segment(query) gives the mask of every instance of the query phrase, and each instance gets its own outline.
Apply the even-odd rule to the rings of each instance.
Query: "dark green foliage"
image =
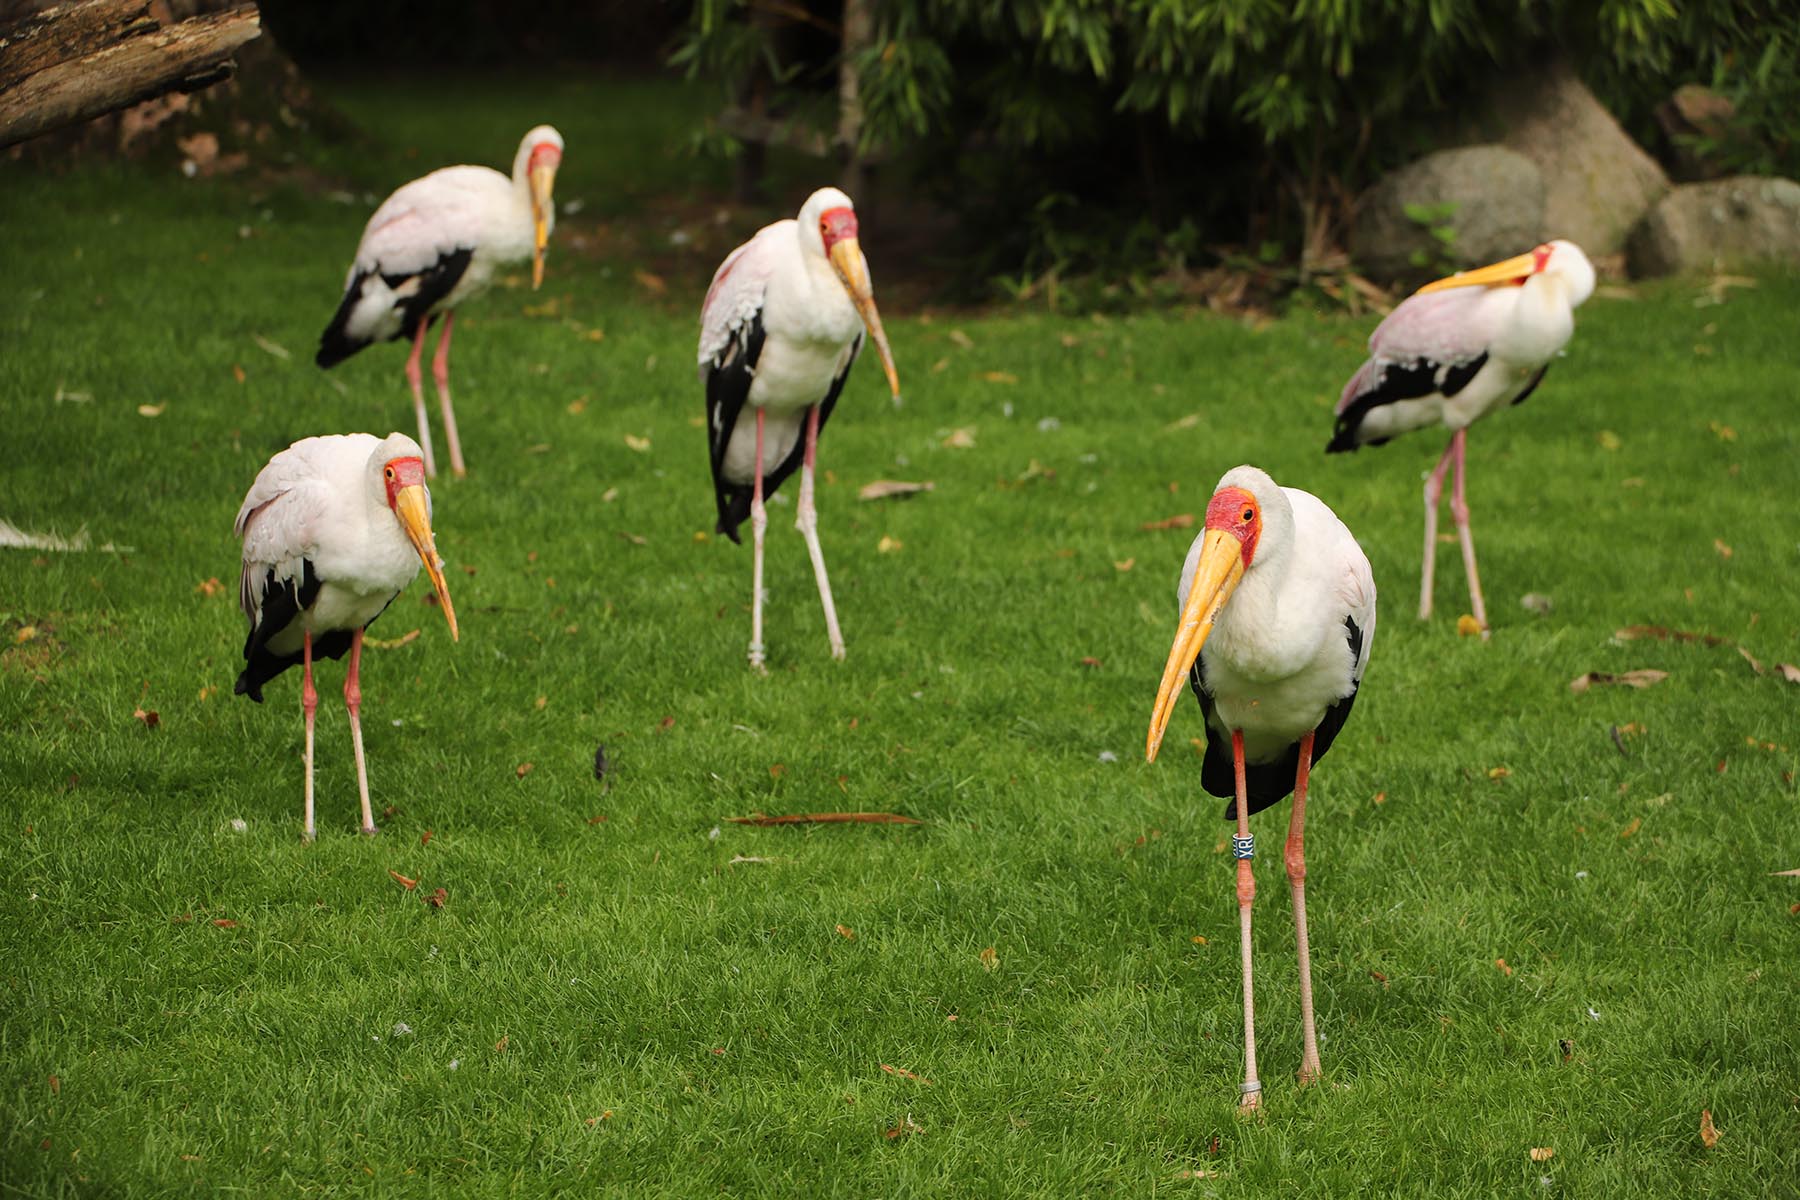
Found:
[[[1757,134],[1742,165],[1759,170],[1800,173],[1795,125],[1800,108],[1800,7],[1768,0],[1614,0],[1583,6],[1536,0],[1499,5],[1476,0],[1303,0],[1299,4],[1213,0],[1120,3],[1049,0],[1004,4],[972,0],[891,0],[878,4],[875,41],[858,55],[866,114],[863,143],[897,153],[929,191],[965,219],[978,272],[1142,270],[1144,251],[1173,262],[1182,251],[1143,232],[1142,222],[1179,243],[1281,241],[1293,249],[1320,214],[1327,179],[1354,189],[1418,150],[1488,83],[1561,53],[1640,137],[1649,138],[1654,106],[1683,82],[1713,83],[1733,95]],[[778,18],[748,23],[733,0],[700,0],[674,59],[692,73],[736,86],[753,70],[765,70],[789,108],[833,128],[836,42],[816,34],[808,43],[816,57],[797,60]],[[823,7],[812,18],[827,27],[836,11]],[[1052,208],[1032,208],[1037,196],[1057,196]]]

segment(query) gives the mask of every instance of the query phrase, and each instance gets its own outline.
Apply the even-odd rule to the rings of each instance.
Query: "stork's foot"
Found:
[[[380,828],[371,823],[360,828],[360,833],[364,836],[372,837],[378,835]]]
[[[1242,1090],[1239,1106],[1239,1114],[1249,1114],[1259,1111],[1262,1107],[1262,1086],[1258,1083],[1253,1085],[1245,1085],[1247,1090]]]
[[[1298,1085],[1303,1088],[1319,1082],[1323,1073],[1318,1063],[1313,1063],[1303,1063],[1297,1073]]]
[[[303,828],[302,839],[302,845],[309,845],[313,843],[317,837],[314,828]]]
[[[768,672],[766,665],[766,649],[763,643],[754,641],[749,644],[748,651],[748,661],[751,668],[759,674],[767,676]]]
[[[831,645],[831,655],[835,660],[842,661],[847,658],[845,644],[840,640],[834,640]]]

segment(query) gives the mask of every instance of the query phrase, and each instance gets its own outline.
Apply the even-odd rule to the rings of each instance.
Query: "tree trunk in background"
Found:
[[[841,186],[854,200],[861,200],[866,173],[860,145],[863,120],[863,111],[860,98],[860,77],[855,58],[871,43],[873,32],[873,14],[869,0],[845,0],[842,21],[842,35],[838,85],[839,114],[836,140],[843,155]]]
[[[259,17],[254,4],[221,5],[218,11],[179,21],[160,20],[149,0],[77,0],[73,3],[48,5],[8,25],[0,40],[0,146],[6,146],[173,92],[188,94],[227,78],[235,67],[231,54],[259,33]]]
[[[200,92],[172,91],[11,148],[11,157],[45,162],[83,155],[173,159],[190,176],[230,173],[252,165],[281,165],[302,159],[315,137],[341,139],[355,132],[349,121],[316,96],[291,60],[265,30],[256,37],[259,15],[255,5],[238,0],[84,0],[72,4],[27,0],[21,7],[46,15],[74,9],[101,8],[139,12],[145,26],[163,31],[141,35],[133,41],[228,20],[247,19],[253,40],[242,41],[218,82]],[[6,83],[12,60],[12,46],[0,44],[0,112],[13,93]]]

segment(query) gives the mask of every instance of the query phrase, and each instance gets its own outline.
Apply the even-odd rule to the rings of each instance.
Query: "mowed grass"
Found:
[[[266,456],[314,432],[412,430],[397,346],[371,350],[327,376],[309,362],[366,211],[281,184],[192,182],[129,168],[10,176],[0,192],[12,264],[0,305],[0,518],[129,549],[0,553],[0,1191],[31,1196],[180,1192],[451,1194],[1265,1195],[1281,1183],[1323,1195],[1793,1195],[1800,1170],[1796,1011],[1800,886],[1795,771],[1797,686],[1753,670],[1730,644],[1613,640],[1631,623],[1714,633],[1772,665],[1800,661],[1792,276],[1711,293],[1697,280],[1595,297],[1542,390],[1471,437],[1471,500],[1495,635],[1487,644],[1455,636],[1465,602],[1455,547],[1441,547],[1438,618],[1416,621],[1420,478],[1442,447],[1434,436],[1327,459],[1331,403],[1374,321],[1300,314],[1265,326],[1178,312],[1099,321],[1027,313],[886,315],[908,402],[894,410],[871,364],[860,365],[822,445],[821,527],[850,653],[832,662],[791,503],[771,510],[767,679],[746,669],[750,553],[707,534],[713,518],[691,345],[705,274],[756,214],[665,228],[680,204],[608,207],[611,178],[676,178],[682,162],[646,148],[641,168],[573,138],[561,192],[595,206],[560,225],[544,292],[502,288],[459,322],[454,362],[470,478],[435,487],[436,525],[464,635],[456,645],[416,584],[381,619],[364,670],[365,723],[381,836],[361,838],[338,664],[321,667],[318,842],[299,844],[302,722],[292,674],[258,707],[230,694],[242,643],[231,518]],[[1324,1085],[1301,1092],[1292,926],[1279,852],[1286,807],[1258,817],[1257,982],[1265,1115],[1242,1120],[1237,912],[1220,802],[1198,790],[1198,707],[1184,702],[1154,767],[1140,753],[1190,533],[1142,526],[1203,507],[1215,478],[1245,460],[1328,500],[1373,560],[1383,612],[1356,717],[1316,774],[1307,848]],[[727,816],[837,810],[900,811],[924,825],[751,828]],[[934,481],[936,491],[904,502],[859,503],[856,488],[881,477]],[[1664,669],[1656,687],[1568,689],[1581,672]],[[503,163],[532,113],[516,114],[466,155]],[[424,168],[394,153],[383,189]],[[880,289],[883,230],[863,234]],[[661,290],[632,278],[652,249]],[[393,128],[423,120],[398,91]],[[1703,1108],[1724,1136],[1701,1145]]]

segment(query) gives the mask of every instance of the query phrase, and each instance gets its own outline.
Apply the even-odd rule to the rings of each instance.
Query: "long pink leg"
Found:
[[[1247,790],[1242,732],[1234,729],[1232,735],[1235,781],[1237,834],[1234,840],[1234,855],[1237,860],[1237,896],[1240,912],[1242,973],[1244,1012],[1245,1079],[1240,1090],[1240,1110],[1253,1110],[1261,1108],[1262,1088],[1256,1066],[1252,972],[1252,906],[1256,891],[1252,867],[1254,840],[1249,831]]]
[[[755,456],[751,518],[753,534],[753,601],[752,634],[748,650],[749,664],[757,671],[766,673],[766,656],[763,638],[763,619],[764,537],[767,525],[767,516],[763,498],[763,458],[765,423],[765,411],[757,406],[755,432]]]
[[[1297,939],[1301,1010],[1303,1025],[1303,1058],[1298,1074],[1299,1083],[1304,1086],[1317,1081],[1321,1074],[1315,1025],[1304,889],[1306,874],[1303,845],[1305,808],[1314,734],[1309,731],[1301,740],[1289,832],[1285,848],[1285,864],[1290,885]]]
[[[433,359],[433,376],[439,396],[451,461],[451,471],[459,479],[467,474],[460,445],[452,404],[449,382],[448,359],[454,311],[447,311],[444,316],[442,333]]]
[[[1438,510],[1445,475],[1451,460],[1456,441],[1454,436],[1445,449],[1424,487],[1425,517],[1425,531],[1419,618],[1424,621],[1430,617],[1433,604],[1433,589]]]
[[[361,698],[359,679],[360,656],[363,644],[363,629],[353,632],[348,672],[343,690],[351,727],[362,815],[362,833],[371,835],[377,833],[372,814],[359,713]]]
[[[305,779],[303,821],[303,840],[310,843],[315,837],[314,770],[314,744],[315,716],[318,703],[318,695],[313,682],[310,630],[303,634],[303,674],[302,697],[305,725],[304,757],[305,761]]]
[[[1451,445],[1454,452],[1455,470],[1451,509],[1461,542],[1473,614],[1485,641],[1490,635],[1478,575],[1465,489],[1465,458],[1466,430],[1458,430],[1453,437]]]
[[[816,405],[808,410],[806,439],[796,525],[806,540],[823,606],[832,656],[842,660],[846,653],[836,614],[826,568],[817,534],[817,517],[814,502],[814,487],[816,448],[820,415]]]
[[[420,361],[429,319],[422,316],[415,332],[412,349],[406,363],[405,370],[413,398],[419,433],[418,440],[422,450],[425,469],[428,476],[435,476],[435,464],[427,415],[422,390],[422,379]]]

